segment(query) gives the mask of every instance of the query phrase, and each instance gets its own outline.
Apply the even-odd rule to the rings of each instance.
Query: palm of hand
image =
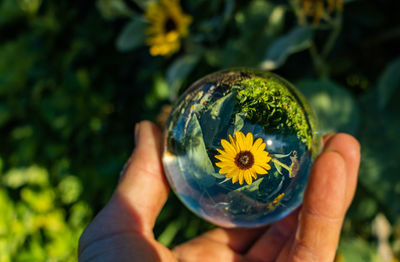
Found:
[[[171,251],[155,240],[152,231],[156,217],[168,197],[168,186],[163,175],[160,159],[160,132],[154,125],[144,121],[138,129],[136,149],[130,160],[126,171],[112,199],[85,230],[80,239],[79,254],[80,261],[208,261],[330,261],[334,259],[344,215],[354,195],[360,157],[358,143],[348,135],[332,135],[325,138],[325,149],[314,164],[304,199],[303,206],[286,218],[267,227],[255,229],[227,229],[217,228],[175,248]]]

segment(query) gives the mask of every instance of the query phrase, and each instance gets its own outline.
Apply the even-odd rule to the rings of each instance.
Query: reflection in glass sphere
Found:
[[[201,217],[215,224],[225,227],[254,227],[273,222],[287,215],[301,203],[311,166],[321,147],[321,138],[316,129],[315,118],[303,97],[290,83],[274,74],[242,68],[222,71],[206,76],[195,83],[183,94],[174,108],[166,125],[163,161],[165,172],[172,189],[186,206]]]

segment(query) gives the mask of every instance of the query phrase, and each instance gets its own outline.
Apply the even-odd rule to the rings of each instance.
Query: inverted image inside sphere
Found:
[[[320,136],[317,131],[314,116],[302,95],[289,83],[275,74],[247,69],[234,69],[218,72],[203,78],[196,82],[183,94],[174,108],[166,125],[165,146],[163,154],[163,162],[166,175],[172,188],[181,201],[196,214],[215,224],[226,227],[252,227],[264,225],[276,221],[290,213],[301,203],[311,166],[320,149]]]

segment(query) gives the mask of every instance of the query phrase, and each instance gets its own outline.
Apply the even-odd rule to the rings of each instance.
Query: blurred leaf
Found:
[[[154,1],[151,0],[131,0],[135,3],[141,8],[144,10],[146,10],[149,5],[150,4]]]
[[[71,212],[69,218],[69,224],[74,228],[83,229],[84,225],[85,227],[87,223],[89,223],[92,213],[92,211],[90,207],[87,203],[80,201],[72,206],[71,208]]]
[[[116,46],[119,51],[124,52],[131,51],[139,47],[144,45],[146,38],[145,29],[147,25],[146,20],[142,17],[134,16],[129,23],[127,23],[119,35],[116,41]]]
[[[325,134],[339,132],[344,132],[356,135],[360,124],[360,112],[358,104],[351,95],[345,88],[329,79],[318,80],[316,79],[303,79],[295,84],[307,99],[316,115],[319,123],[319,127],[323,132]]]
[[[134,12],[125,4],[124,0],[97,0],[97,6],[101,12],[102,15],[107,19],[112,19],[120,17],[128,17],[134,14]]]
[[[385,215],[391,220],[395,219],[398,215],[400,211],[400,203],[394,200],[400,198],[400,177],[398,176],[400,169],[400,163],[397,158],[400,154],[400,141],[397,136],[400,132],[400,105],[396,99],[391,99],[384,110],[378,110],[379,106],[376,100],[379,91],[377,88],[372,90],[361,100],[363,112],[362,124],[360,130],[359,140],[361,144],[361,149],[362,159],[360,169],[360,181],[370,193],[378,200],[381,207],[386,211]],[[397,89],[393,96],[398,96],[400,93],[400,89]]]
[[[381,76],[380,76],[377,88],[378,88],[378,101],[380,109],[383,109],[389,101],[389,100],[393,98],[393,95],[396,90],[396,89],[400,88],[400,57],[399,57],[389,64],[385,69]]]
[[[277,68],[284,64],[286,60],[291,54],[299,52],[304,50],[310,47],[313,36],[313,28],[306,26],[298,27],[293,29],[285,35],[279,38],[274,42],[271,45],[268,49],[263,62],[261,64],[261,68],[268,70],[272,70]]]
[[[16,19],[24,15],[23,11],[20,7],[17,1],[13,0],[2,0],[4,1],[0,1],[0,25],[7,23]]]
[[[245,121],[246,117],[244,113],[239,113],[235,115],[234,127],[233,132],[229,132],[231,133],[235,133],[239,131],[241,131],[244,126]]]
[[[211,66],[219,68],[224,68],[240,66],[252,66],[259,64],[265,53],[266,46],[270,44],[280,32],[280,28],[279,23],[283,24],[284,19],[278,19],[283,17],[279,17],[279,11],[275,11],[277,6],[270,1],[258,0],[248,1],[248,5],[241,7],[239,1],[235,4],[240,7],[234,15],[231,23],[234,24],[238,31],[233,38],[222,35],[218,38],[219,34],[211,30],[210,37],[220,39],[218,43],[222,41],[219,45],[205,48],[204,58]]]
[[[82,191],[82,185],[79,179],[75,176],[67,176],[62,180],[58,186],[58,190],[60,195],[61,201],[65,204],[70,204],[76,201],[80,195]]]
[[[65,231],[66,227],[65,222],[65,215],[62,209],[52,210],[50,210],[50,208],[43,209],[44,205],[42,203],[42,207],[39,209],[35,208],[38,212],[45,211],[43,214],[38,214],[40,215],[35,216],[35,223],[37,228],[42,228],[48,231],[58,233]],[[48,211],[50,212],[45,212]]]
[[[225,5],[223,13],[223,22],[226,24],[229,20],[231,17],[233,13],[236,0],[226,0],[225,3]]]
[[[35,191],[29,188],[23,188],[21,191],[21,197],[29,206],[31,208],[35,211],[40,213],[41,212],[45,212],[50,211],[53,207],[54,209],[55,192],[51,189],[47,189],[42,191]]]
[[[175,100],[183,83],[194,68],[200,59],[200,55],[196,53],[184,55],[178,58],[171,64],[167,70],[166,75],[167,82],[170,87],[172,91],[170,95],[171,102]]]
[[[27,184],[30,185],[36,185],[43,186],[49,184],[47,170],[36,166],[32,166],[28,168],[23,168],[13,169],[9,170],[2,178],[2,184],[11,188],[17,188]]]
[[[180,219],[176,219],[169,223],[165,229],[159,236],[157,239],[157,241],[166,246],[169,246],[180,229],[181,229],[185,218],[183,216],[179,216]]]
[[[153,87],[151,91],[152,92],[149,92],[145,98],[145,103],[148,109],[149,108],[153,108],[157,106],[162,101],[166,100],[170,95],[171,91],[170,87],[167,83],[166,79],[163,77],[159,75],[155,75],[154,78]]]
[[[338,257],[342,257],[342,261],[357,262],[374,261],[378,262],[374,248],[367,242],[361,238],[355,238],[353,239],[346,239],[341,241],[338,250]],[[341,260],[336,260],[339,261]]]
[[[268,34],[273,36],[279,33],[280,33],[284,26],[284,23],[285,13],[287,10],[287,8],[286,7],[281,5],[277,5],[272,11],[270,16],[268,25],[266,29],[268,33]]]
[[[363,196],[363,197],[356,200],[349,213],[350,217],[354,219],[359,220],[357,221],[364,220],[371,220],[376,214],[378,210],[378,201],[371,194],[367,197]]]
[[[18,0],[18,3],[21,9],[29,14],[35,14],[38,10],[42,2],[42,0]]]

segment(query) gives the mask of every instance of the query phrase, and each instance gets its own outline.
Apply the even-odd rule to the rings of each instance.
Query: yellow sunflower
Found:
[[[145,15],[149,23],[149,25],[146,31],[148,38],[146,42],[150,47],[150,55],[155,56],[160,55],[165,56],[170,55],[176,52],[180,49],[180,39],[188,35],[188,28],[192,20],[191,16],[184,14],[179,4],[179,0],[159,0],[159,1],[151,3],[146,11]]]
[[[234,184],[238,181],[241,186],[245,180],[249,186],[252,182],[252,178],[257,179],[257,175],[267,174],[271,167],[268,163],[271,159],[268,152],[265,149],[266,145],[260,137],[254,142],[252,133],[247,133],[246,137],[242,132],[236,132],[233,137],[229,135],[230,142],[224,139],[220,140],[224,150],[218,149],[216,150],[221,154],[214,157],[221,161],[216,163],[216,166],[221,168],[219,171],[220,174],[224,174],[227,178],[232,178],[232,183]]]

